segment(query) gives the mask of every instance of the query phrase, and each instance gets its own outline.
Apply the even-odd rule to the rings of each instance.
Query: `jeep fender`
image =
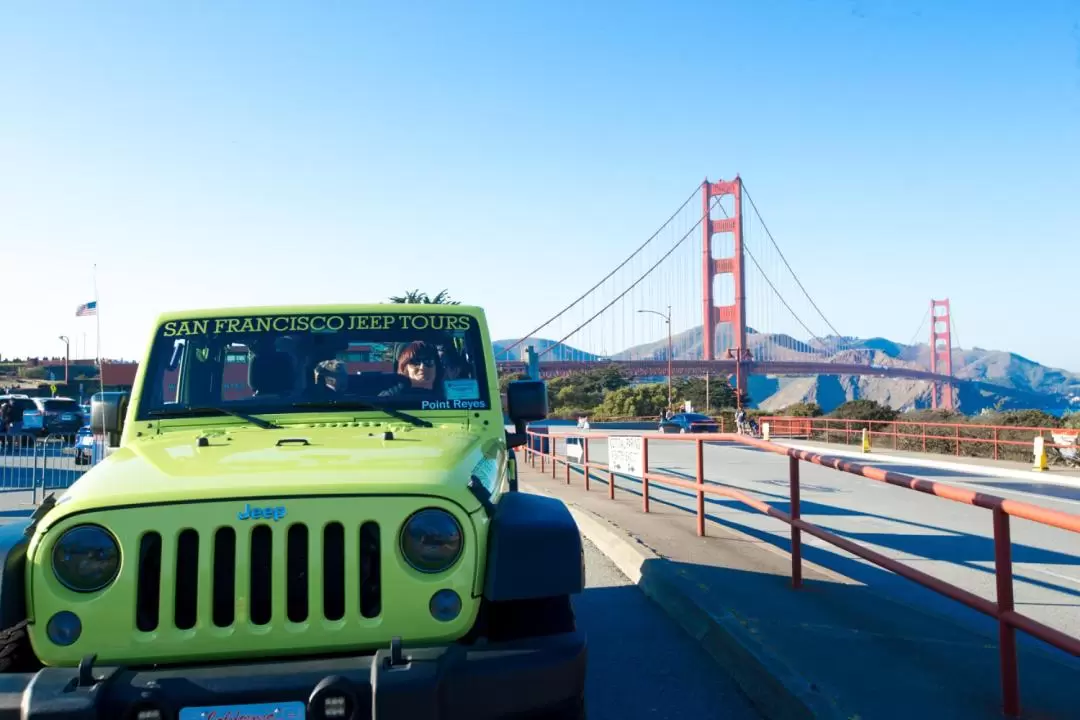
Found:
[[[21,518],[16,521],[0,525],[0,629],[9,628],[26,618],[25,577],[26,552],[29,541],[25,531],[33,521],[29,518]]]
[[[583,546],[579,530],[571,514],[563,503],[553,498],[521,492],[506,492],[498,501],[491,521],[486,575],[483,596],[490,601],[507,601],[562,596],[580,593],[585,585]]]

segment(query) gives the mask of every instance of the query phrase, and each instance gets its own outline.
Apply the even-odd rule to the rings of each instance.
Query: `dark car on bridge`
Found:
[[[680,413],[661,421],[659,425],[659,431],[666,433],[678,433],[705,432],[712,433],[719,432],[719,423],[714,419],[706,415],[694,413]]]

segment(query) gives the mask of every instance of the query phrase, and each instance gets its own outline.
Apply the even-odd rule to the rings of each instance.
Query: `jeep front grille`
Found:
[[[334,521],[313,531],[305,524],[259,524],[250,528],[247,537],[238,537],[234,527],[223,527],[202,535],[195,529],[184,529],[177,537],[174,557],[162,558],[162,537],[157,531],[147,531],[139,540],[135,627],[147,633],[169,624],[180,630],[192,629],[203,618],[218,627],[229,627],[236,623],[238,614],[246,615],[247,623],[258,626],[267,625],[283,608],[274,609],[274,598],[284,605],[283,619],[296,624],[320,618],[330,621],[340,620],[347,615],[346,598],[350,584],[358,589],[359,613],[365,618],[377,618],[382,610],[379,524],[368,520],[354,530]],[[162,587],[162,562],[174,563],[175,587]],[[172,593],[173,618],[161,618],[161,599],[164,593]],[[211,572],[202,576],[213,585],[210,593],[200,593],[200,563],[209,563]],[[358,554],[347,552],[348,535],[358,542]],[[198,606],[200,595],[210,598],[210,608]],[[358,559],[353,565],[346,562],[349,555]],[[316,563],[321,556],[321,567],[312,567],[313,558]]]

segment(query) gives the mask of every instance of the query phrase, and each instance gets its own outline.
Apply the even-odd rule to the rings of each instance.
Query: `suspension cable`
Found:
[[[648,246],[675,218],[699,192],[700,184],[694,190],[672,215],[639,247],[635,251],[597,283],[551,318],[542,324],[502,351],[503,356],[507,356],[509,352],[520,345],[563,315],[609,279]]]

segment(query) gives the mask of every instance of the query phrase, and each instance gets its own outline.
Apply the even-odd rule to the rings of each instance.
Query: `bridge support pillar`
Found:
[[[949,299],[937,300],[931,299],[930,353],[930,372],[952,376],[951,320]],[[952,383],[940,383],[934,382],[931,386],[931,396],[932,408],[937,409],[955,410]]]
[[[539,357],[535,351],[535,347],[530,345],[525,348],[525,357],[527,364],[527,374],[530,380],[540,380]]]
[[[746,339],[745,285],[743,238],[741,177],[737,176],[734,180],[711,183],[706,179],[702,184],[703,212],[702,272],[703,280],[703,360],[710,361],[718,359],[716,345],[716,326],[722,323],[730,324],[731,332],[725,338],[727,356],[736,360],[738,369],[751,357]],[[716,276],[731,275],[734,295],[730,304],[718,305],[714,296]],[[715,259],[712,242],[714,235],[727,232],[732,234],[732,255]],[[713,200],[731,194],[735,200],[732,215],[720,219],[712,219]],[[746,372],[735,373],[736,388],[740,396],[745,393],[747,382]]]

